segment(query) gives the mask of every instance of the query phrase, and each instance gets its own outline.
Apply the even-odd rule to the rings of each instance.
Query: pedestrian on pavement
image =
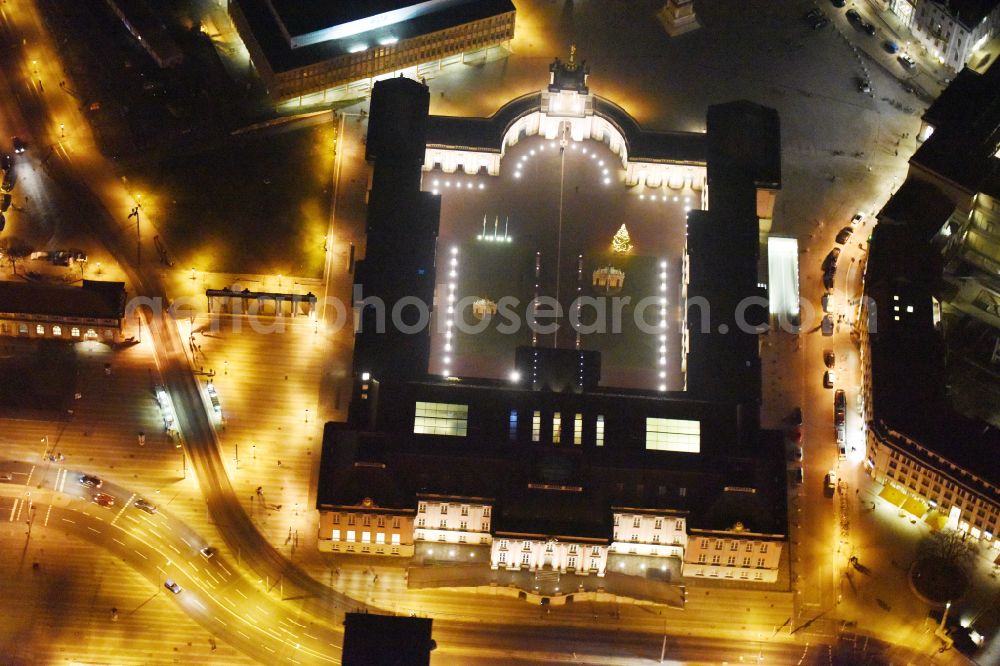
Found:
[[[281,462],[279,459],[277,462],[277,466],[280,467],[282,463]]]

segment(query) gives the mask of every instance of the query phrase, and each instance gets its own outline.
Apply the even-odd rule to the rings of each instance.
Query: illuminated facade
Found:
[[[420,2],[401,0],[380,3],[383,12],[372,15],[363,3],[300,3],[287,0],[229,0],[228,10],[233,22],[273,100],[303,105],[322,104],[347,97],[367,95],[374,79],[399,73],[426,78],[441,68],[455,63],[484,61],[506,56],[514,34],[515,10],[511,0],[427,0]]]
[[[64,340],[69,342],[96,341],[112,344],[122,342],[125,323],[125,307],[126,295],[124,284],[84,280],[81,287],[56,286],[36,283],[0,281],[0,336]]]
[[[943,64],[955,71],[961,70],[976,50],[995,34],[1000,26],[1000,2],[992,1],[982,2],[978,0],[952,0],[948,3],[937,0],[888,0],[888,7],[913,34],[926,49]]]

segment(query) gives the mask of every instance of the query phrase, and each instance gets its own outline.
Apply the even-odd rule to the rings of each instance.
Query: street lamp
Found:
[[[135,216],[136,222],[137,255],[137,268],[141,267],[141,246],[140,227],[139,212],[141,204],[133,207],[128,217],[129,219]]]
[[[62,123],[60,123],[60,126],[61,138],[65,138],[65,125]]]

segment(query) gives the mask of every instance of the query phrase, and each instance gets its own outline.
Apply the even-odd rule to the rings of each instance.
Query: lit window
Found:
[[[595,433],[596,437],[596,446],[604,446],[604,430],[605,424],[603,415],[598,415],[596,422],[596,429]]]
[[[700,421],[683,420],[679,419],[646,418],[646,450],[653,450],[698,453],[700,449]]]
[[[362,534],[362,543],[370,543],[371,541],[371,533],[367,531],[363,531]]]
[[[44,335],[45,333],[45,329],[43,325],[39,324],[40,325],[36,325],[36,334],[39,335]]]
[[[398,534],[392,534],[391,537],[391,544],[395,546],[400,544],[400,535]]]
[[[554,412],[552,420],[552,443],[560,443],[561,437],[561,412]]]
[[[458,436],[463,437],[467,435],[468,419],[468,406],[460,404],[421,402],[417,401],[416,406],[413,433],[418,434],[424,434]]]
[[[331,533],[331,539],[334,541],[340,541],[340,537],[341,533],[339,529],[334,529]]]
[[[583,417],[581,413],[576,413],[574,419],[574,436],[573,441],[574,445],[581,445],[582,443]]]
[[[536,410],[533,412],[532,419],[532,442],[540,442],[540,435],[541,421],[540,412]]]
[[[383,532],[379,532],[377,533],[376,534],[376,543],[379,544],[385,544],[385,535]]]
[[[61,326],[57,325],[54,325],[52,329],[53,335],[56,336],[61,336],[62,332],[61,330]]]
[[[517,441],[517,427],[518,417],[517,410],[511,410],[509,418],[509,441]]]
[[[347,533],[347,539],[345,539],[349,542],[354,542],[356,539],[356,532],[353,530],[348,530]]]
[[[80,335],[80,329],[76,327],[72,327],[74,328],[71,328],[71,336],[74,337],[79,337]]]

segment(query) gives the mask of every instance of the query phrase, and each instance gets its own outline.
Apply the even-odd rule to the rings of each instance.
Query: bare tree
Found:
[[[943,530],[933,533],[921,543],[920,552],[926,557],[936,557],[961,568],[965,568],[975,557],[977,553],[976,543],[974,539],[968,539],[965,533],[955,530]]]
[[[5,237],[0,240],[0,254],[9,260],[14,275],[17,271],[17,261],[22,260],[30,256],[34,249],[25,241],[16,237]]]

